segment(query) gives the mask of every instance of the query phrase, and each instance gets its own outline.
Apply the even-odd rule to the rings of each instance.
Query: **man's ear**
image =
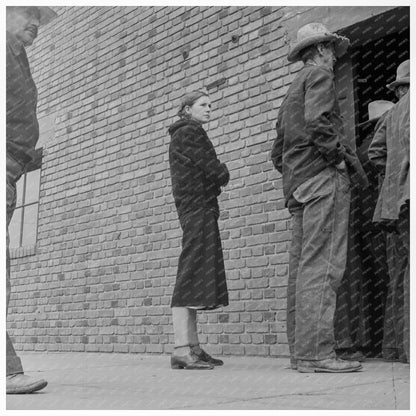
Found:
[[[319,42],[316,46],[316,48],[318,52],[321,56],[324,55],[324,52],[323,52],[325,48],[324,44],[320,43]]]

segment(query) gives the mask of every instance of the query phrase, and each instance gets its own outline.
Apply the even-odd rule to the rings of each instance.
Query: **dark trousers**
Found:
[[[346,269],[337,294],[337,304],[334,322],[335,337],[338,349],[358,349],[369,353],[373,356],[381,353],[385,304],[388,280],[388,275],[385,232],[377,228],[372,222],[375,201],[369,199],[369,189],[354,185],[352,188],[349,230],[348,235],[348,249]]]
[[[383,358],[388,360],[393,359],[399,359],[403,361],[409,361],[409,330],[410,308],[409,304],[410,300],[410,279],[409,264],[410,242],[409,230],[410,226],[409,204],[407,203],[402,207],[397,224],[397,232],[388,233],[387,238],[387,254],[389,270],[389,280],[386,303],[386,307],[384,325],[383,348]]]
[[[10,223],[16,206],[16,184],[18,180],[24,172],[24,166],[7,154],[6,189],[6,216],[7,220],[6,239],[6,295],[7,293],[6,314],[7,314],[11,291],[10,272],[9,234],[8,229]],[[6,330],[6,375],[10,375],[19,373],[23,373],[23,370],[20,358],[17,355],[7,332]]]
[[[406,265],[404,275],[404,282],[403,286],[404,290],[404,312],[403,345],[404,353],[406,357],[406,361],[410,363],[410,202],[407,201],[400,214],[398,225],[398,229],[399,233],[402,237],[402,244],[405,251],[406,251],[407,257]]]
[[[350,198],[350,181],[347,171],[329,167],[299,186],[287,204],[292,215],[293,231],[290,252],[289,276],[287,298],[287,334],[291,357],[296,359],[311,360],[320,360],[335,357],[334,318],[337,290],[344,273],[347,251],[347,244]]]

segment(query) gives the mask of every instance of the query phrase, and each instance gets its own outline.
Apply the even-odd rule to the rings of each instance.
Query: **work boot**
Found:
[[[47,381],[43,379],[36,379],[30,376],[25,375],[21,373],[18,374],[6,375],[6,394],[25,394],[30,393],[41,390],[47,385]]]
[[[305,373],[321,372],[336,373],[352,372],[357,371],[362,369],[362,365],[357,361],[346,361],[336,358],[330,358],[332,359],[318,360],[297,360],[297,368],[298,372]]]

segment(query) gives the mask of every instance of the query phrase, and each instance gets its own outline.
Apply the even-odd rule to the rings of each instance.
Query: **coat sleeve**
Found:
[[[283,144],[283,132],[279,127],[279,119],[276,124],[276,128],[277,136],[273,144],[272,150],[271,153],[271,158],[274,166],[281,174],[282,172],[282,166]]]
[[[401,100],[400,106],[399,131],[399,141],[407,157],[410,157],[410,93],[408,92]]]
[[[218,187],[225,186],[229,180],[229,172],[227,166],[219,161],[214,148],[212,144],[203,132],[196,128],[188,128],[183,132],[181,149],[184,156],[191,160],[193,164],[203,171],[207,179]]]
[[[368,157],[371,163],[376,167],[378,171],[384,173],[385,171],[387,159],[387,139],[386,135],[387,123],[385,118],[381,124],[377,127],[372,141],[369,147],[368,152]]]
[[[339,134],[336,130],[331,120],[336,103],[336,96],[333,81],[333,77],[328,71],[318,68],[309,75],[305,85],[305,121],[306,129],[312,141],[319,151],[331,165],[336,165],[344,160],[345,149],[340,140]]]

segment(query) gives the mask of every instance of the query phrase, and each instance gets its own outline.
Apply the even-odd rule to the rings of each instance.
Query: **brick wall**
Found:
[[[9,312],[9,328],[17,350],[167,353],[172,350],[173,336],[170,306],[182,236],[172,197],[168,162],[169,126],[175,119],[178,102],[184,91],[208,86],[213,104],[213,119],[206,128],[219,156],[229,167],[231,179],[220,198],[220,224],[231,305],[221,310],[199,314],[200,340],[211,345],[208,351],[219,354],[275,356],[287,355],[285,316],[290,220],[284,204],[280,175],[274,170],[269,156],[278,108],[298,66],[288,67],[286,59],[288,50],[284,24],[285,8],[271,7],[58,7],[59,19],[44,29],[28,54],[40,95],[39,109],[44,155],[42,171],[37,254],[13,260],[13,291]]]

